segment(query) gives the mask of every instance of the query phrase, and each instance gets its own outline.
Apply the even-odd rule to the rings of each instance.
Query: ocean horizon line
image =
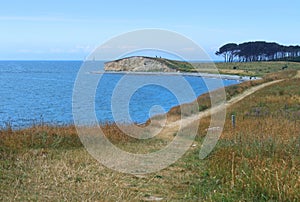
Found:
[[[89,60],[71,59],[0,59],[0,62],[34,62],[68,62],[72,61],[73,62],[79,62],[92,61],[94,60]],[[221,63],[225,61],[221,60],[191,60],[187,61],[183,60],[174,60],[177,61],[189,62],[193,63],[200,62],[206,63],[210,62],[217,63]],[[114,60],[95,60],[97,62],[112,61]],[[164,58],[167,59],[169,58]],[[170,60],[172,60],[171,58]]]

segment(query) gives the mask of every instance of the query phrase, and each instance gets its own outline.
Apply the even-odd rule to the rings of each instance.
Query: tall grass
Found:
[[[254,80],[247,81],[240,84],[225,87],[226,96],[226,100],[229,100],[233,97],[244,92],[246,90],[252,87],[268,82],[276,80],[283,79],[291,78],[297,74],[297,70],[288,70],[290,71],[277,72],[270,74],[265,75],[262,79]],[[222,95],[222,93],[217,93],[221,90],[216,90],[213,92],[204,94],[199,96],[194,102],[196,101],[199,107],[199,111],[204,111],[205,110],[211,107],[211,96],[215,96]],[[171,108],[167,115],[171,120],[179,120],[181,117],[181,107],[183,106],[187,106],[190,104],[184,104],[181,106],[176,106]],[[219,100],[216,97],[215,100]]]
[[[0,130],[0,146],[1,151],[19,152],[22,150],[30,148],[35,149],[43,148],[44,149],[60,149],[79,148],[83,146],[80,140],[76,130],[75,125],[69,125],[61,126],[49,125],[45,124],[37,125],[23,129],[17,129],[13,130],[9,123],[8,125]],[[114,123],[104,123],[99,126],[103,132],[110,141],[114,143],[119,143],[133,141],[136,139],[127,135]]]
[[[66,200],[81,201],[85,200],[96,201],[141,201],[152,200],[161,198],[166,201],[300,201],[300,102],[299,79],[290,79],[265,88],[255,93],[227,109],[227,117],[221,138],[210,156],[201,161],[199,157],[199,150],[210,123],[210,116],[201,120],[197,136],[193,145],[187,153],[174,164],[163,170],[148,175],[136,176],[119,173],[106,168],[100,164],[89,155],[82,145],[76,131],[75,127],[71,125],[64,126],[38,125],[14,131],[8,123],[6,128],[0,129],[0,201],[61,201]],[[126,136],[115,124],[102,124],[101,128],[110,140],[116,145],[128,151],[152,151],[165,144],[165,140],[158,136],[152,141],[138,141],[131,137]],[[264,80],[254,81],[227,88],[226,91],[231,97],[258,83],[277,79],[288,78],[296,72],[286,71],[282,74],[267,75]],[[174,107],[171,112],[167,115],[169,120],[176,120],[178,115]],[[201,104],[209,106],[209,97],[205,95],[199,98]],[[230,118],[232,114],[236,114],[236,128],[232,127]]]
[[[228,109],[229,112],[223,133],[218,145],[213,154],[208,158],[209,171],[209,175],[220,182],[219,188],[213,196],[214,200],[220,197],[229,200],[276,201],[300,201],[300,135],[300,107],[299,102],[300,98],[299,83],[300,79],[293,79],[266,88],[258,92],[239,103]],[[230,114],[236,114],[237,118],[237,128],[232,128],[230,120]]]

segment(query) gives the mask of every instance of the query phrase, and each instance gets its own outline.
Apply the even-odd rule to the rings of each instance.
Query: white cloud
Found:
[[[28,21],[45,22],[76,22],[85,21],[80,19],[67,18],[63,17],[49,16],[0,16],[0,20],[3,21]]]
[[[55,54],[61,54],[84,53],[88,53],[92,52],[95,48],[94,46],[88,45],[77,45],[71,48],[61,47],[56,47],[46,48],[48,47],[38,49],[38,48],[31,49],[25,48],[17,50],[18,53],[35,54],[39,54],[43,53],[48,54],[46,53]]]

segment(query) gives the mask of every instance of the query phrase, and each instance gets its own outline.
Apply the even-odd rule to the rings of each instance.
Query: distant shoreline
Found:
[[[239,80],[243,82],[244,81],[255,80],[260,79],[262,78],[250,76],[242,76],[236,75],[222,74],[204,73],[200,73],[180,72],[142,72],[124,71],[94,71],[88,73],[95,74],[120,74],[139,75],[149,75],[168,76],[192,76],[197,77],[212,78],[216,78],[232,80]]]

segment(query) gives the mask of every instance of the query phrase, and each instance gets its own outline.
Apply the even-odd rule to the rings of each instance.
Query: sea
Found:
[[[83,61],[0,61],[0,128],[6,128],[8,125],[14,128],[23,128],[42,123],[61,125],[74,124],[72,105],[73,107],[74,84],[83,65]],[[172,90],[168,89],[168,85],[161,85],[154,82],[146,85],[134,86],[134,93],[130,87],[118,91],[118,98],[127,97],[125,101],[112,101],[115,92],[122,79],[128,74],[116,74],[110,73],[100,74],[94,73],[103,70],[104,62],[99,62],[85,73],[94,77],[101,77],[98,82],[93,100],[96,117],[98,122],[116,122],[112,108],[117,105],[118,109],[126,109],[129,115],[130,120],[117,119],[126,122],[143,123],[156,114],[167,112],[173,107],[180,104],[193,101],[196,98],[192,96],[184,99],[178,100],[178,96]],[[192,76],[183,76],[183,79],[189,84],[196,97],[214,89],[239,83],[239,80],[224,79],[221,83],[217,82],[215,78],[207,78]],[[125,85],[139,85],[145,81],[155,81],[159,76],[159,80],[171,85],[175,88],[179,88],[181,92],[187,91],[181,87],[181,83],[176,82],[180,76],[160,75],[152,75],[139,74],[135,75],[130,75],[130,81]]]

